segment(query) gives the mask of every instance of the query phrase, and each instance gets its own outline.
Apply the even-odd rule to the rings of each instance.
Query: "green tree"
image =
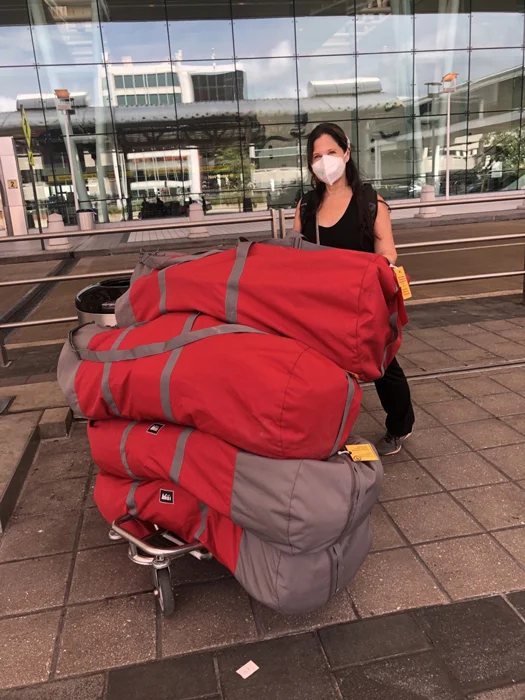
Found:
[[[218,174],[228,177],[230,188],[237,190],[244,190],[248,189],[251,182],[251,163],[248,150],[244,149],[242,152],[242,158],[240,148],[232,147],[225,147],[217,151],[215,158],[215,169]]]

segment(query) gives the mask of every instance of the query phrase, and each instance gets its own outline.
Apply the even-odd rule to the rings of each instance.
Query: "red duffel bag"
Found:
[[[369,381],[379,378],[395,355],[401,343],[401,330],[407,319],[402,297],[392,268],[384,257],[367,253],[312,246],[301,249],[292,248],[293,242],[284,240],[279,246],[244,241],[234,250],[207,253],[199,256],[144,255],[132,279],[130,290],[117,301],[116,316],[119,327],[150,320],[170,311],[197,310],[230,323],[238,323],[294,339],[316,350],[362,380]]]
[[[319,550],[335,543],[341,536],[351,518],[359,520],[363,512],[369,512],[378,495],[382,478],[381,461],[353,463],[347,453],[338,454],[326,461],[308,459],[279,460],[246,453],[211,435],[183,426],[112,419],[89,422],[88,436],[94,462],[102,471],[117,477],[143,481],[162,480],[178,485],[217,512],[228,517],[238,525],[253,532],[259,538],[288,553],[294,553]],[[360,438],[351,437],[352,444],[364,443]]]
[[[91,419],[103,419],[117,416],[137,420],[161,420],[193,427],[221,438],[248,452],[275,458],[302,458],[325,459],[342,447],[354,424],[360,409],[361,390],[356,381],[331,361],[296,341],[236,325],[225,325],[212,318],[194,313],[180,312],[164,315],[148,323],[125,329],[105,329],[89,324],[72,332],[62,351],[58,365],[58,381],[71,407],[79,414]]]

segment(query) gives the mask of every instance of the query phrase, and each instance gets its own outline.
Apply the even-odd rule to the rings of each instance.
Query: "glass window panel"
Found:
[[[146,76],[147,80],[147,86],[150,87],[157,87],[157,75],[155,74],[149,74]]]
[[[117,102],[118,106],[125,106],[126,104],[126,96],[124,95],[118,95],[117,98]]]
[[[164,61],[169,60],[169,45],[164,0],[131,1],[113,0],[105,0],[104,4],[109,15],[109,21],[102,21],[102,33],[104,44],[104,50],[109,57],[110,61],[117,62]]]
[[[2,118],[9,114],[13,114],[14,126],[16,135],[23,137],[21,125],[21,114],[17,115],[20,111],[22,104],[27,110],[32,109],[42,110],[42,104],[38,82],[36,67],[18,67],[16,68],[0,68],[0,116],[0,136],[12,135],[13,126]],[[2,132],[5,127],[5,133]]]
[[[128,75],[124,76],[124,87],[128,89],[130,89],[134,87],[134,76],[132,75]]]
[[[234,37],[235,41],[235,53],[237,58],[252,57],[282,57],[293,56],[295,52],[295,39],[293,9],[293,2],[287,0],[233,0],[232,4]]]
[[[117,76],[114,76],[114,80],[115,88],[119,89],[123,89],[124,87],[124,76],[119,75],[115,75]]]
[[[413,172],[412,150],[413,142],[413,122],[412,118],[402,119],[360,119],[357,126],[359,138],[359,152],[358,159],[359,167],[366,179],[379,184],[385,179],[401,178],[410,179]]]
[[[149,101],[150,105],[158,105],[159,103],[159,95],[155,94],[150,94],[149,97]]]
[[[520,164],[523,160],[522,128],[519,111],[499,113],[494,112],[469,119],[468,142],[468,163],[469,173],[473,174],[471,184],[478,189],[472,191],[495,191],[505,189],[517,189],[520,170]]]
[[[428,109],[428,103],[432,104],[431,112],[435,113],[446,113],[447,105],[446,95],[439,96],[442,78],[448,73],[453,72],[458,73],[457,90],[451,97],[451,111],[457,113],[467,113],[468,103],[469,51],[448,51],[446,52],[421,52],[415,54],[415,85],[414,89],[415,111]],[[434,82],[438,85],[428,85]]]
[[[126,98],[126,102],[127,106],[136,106],[136,96],[134,95],[127,95]]]
[[[447,157],[446,146],[446,114],[429,117],[415,119],[414,146],[414,168],[416,181],[435,185],[436,194],[444,195],[446,190],[445,178]],[[468,141],[467,120],[465,116],[452,121],[451,126],[450,145],[450,195],[466,194],[467,190],[467,165],[470,161],[468,157]]]
[[[108,109],[92,111],[90,118],[84,121],[82,117],[82,111],[84,107],[105,107],[109,102],[116,103],[114,96],[113,84],[109,90],[105,67],[101,65],[80,65],[62,66],[39,66],[38,72],[43,94],[45,95],[44,104],[48,125],[57,119],[54,97],[54,89],[67,89],[75,100],[76,114],[72,116],[73,132],[108,133],[113,130],[111,115]]]
[[[143,88],[145,86],[144,81],[144,76],[142,75],[135,75],[134,77],[134,81],[135,87],[139,88]]]
[[[157,82],[159,87],[166,87],[166,74],[164,73],[159,73],[157,76]]]
[[[239,99],[264,99],[275,98],[283,99],[288,98],[293,99],[297,97],[297,81],[295,60],[291,57],[284,57],[280,58],[256,59],[246,59],[236,65],[239,75],[238,85]]]
[[[515,47],[522,46],[524,33],[523,0],[502,0],[495,5],[487,0],[471,0],[472,4],[471,33],[471,44],[474,48],[497,47]]]
[[[28,0],[28,6],[37,63],[46,65],[59,64],[68,64],[97,63],[102,62],[103,58],[102,38],[100,28],[97,3],[85,3],[81,6],[70,3],[50,3],[39,0]]]
[[[415,50],[439,50],[467,48],[469,44],[469,20],[470,0],[458,0],[458,8],[457,12],[442,11],[444,7],[446,11],[450,5],[439,0],[417,0],[415,7]]]
[[[495,111],[508,110],[520,108],[523,77],[523,49],[493,49],[489,51],[475,50],[471,52],[470,73],[470,110],[475,112],[482,111]]]
[[[395,2],[386,4],[381,0],[371,0],[363,9],[358,5],[355,21],[356,25],[357,49],[358,53],[376,53],[397,51],[404,52],[414,50],[414,29],[411,0],[403,3]]]
[[[398,54],[381,54],[361,56],[357,56],[358,89],[358,96],[357,100],[359,119],[365,116],[382,117],[402,116],[413,113],[413,53],[400,53]]]
[[[355,116],[356,100],[355,57],[348,55],[342,56],[308,57],[298,57],[299,105],[301,114],[306,114],[309,121],[334,121],[350,119]]]
[[[137,105],[140,106],[145,106],[147,103],[145,94],[138,94],[136,95],[137,101]]]
[[[170,72],[166,74],[166,85],[169,86],[173,86],[173,74],[174,73]]]
[[[214,57],[218,59],[233,59],[233,45],[231,13],[229,0],[216,0],[212,3],[207,0],[193,0],[187,3],[181,4],[179,0],[167,0],[166,4],[167,10],[169,33],[173,56],[172,60],[208,60]]]
[[[354,3],[346,0],[295,0],[297,52],[300,55],[315,55],[348,54],[355,52],[355,28]]]
[[[232,108],[237,112],[236,106],[237,94],[241,100],[246,98],[246,92],[247,72],[241,63],[236,65],[225,61],[216,61],[212,63],[188,62],[178,68],[181,75],[181,83],[182,101],[187,103],[217,101],[232,102]]]
[[[163,93],[165,94],[159,94],[159,104],[162,105],[168,105],[168,94]]]
[[[26,5],[15,0],[4,0],[0,5],[0,66],[9,65],[29,65],[35,62],[31,35],[29,27],[29,18]]]

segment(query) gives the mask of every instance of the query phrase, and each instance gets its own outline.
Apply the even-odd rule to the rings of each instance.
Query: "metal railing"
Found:
[[[149,224],[145,226],[138,226],[131,229],[127,226],[106,230],[80,231],[24,236],[23,240],[41,240],[50,238],[83,237],[94,235],[106,235],[115,233],[184,228],[264,222],[270,223],[272,238],[282,238],[286,233],[286,220],[294,218],[295,213],[282,210],[270,210],[265,214],[247,217],[214,219],[210,218],[205,220],[159,224]],[[14,286],[54,283],[103,277],[117,277],[131,275],[134,269],[121,269],[123,270],[93,272],[75,275],[63,275],[20,279],[0,282],[0,288]],[[525,239],[525,232],[521,233],[428,241],[400,244],[396,246],[399,251],[417,248],[434,248],[442,246]],[[391,209],[406,209],[482,203],[497,201],[525,200],[525,192],[516,195],[496,196],[457,200],[451,199],[422,202],[391,204]],[[505,272],[490,273],[413,281],[411,287],[519,276],[524,276],[524,304],[525,302],[525,260],[524,269]],[[2,332],[18,328],[77,322],[77,316],[13,322],[0,324],[0,366],[8,366],[7,357]],[[12,242],[12,239],[0,239],[0,243],[7,241]],[[200,237],[199,240],[210,240]]]

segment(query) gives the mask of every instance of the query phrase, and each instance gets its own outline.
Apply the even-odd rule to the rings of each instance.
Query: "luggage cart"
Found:
[[[165,617],[173,614],[175,607],[175,602],[170,572],[171,561],[188,554],[199,560],[208,560],[213,557],[200,543],[196,542],[188,544],[167,530],[158,529],[142,538],[136,537],[122,527],[127,522],[133,521],[142,522],[137,518],[128,514],[113,522],[108,537],[113,541],[123,540],[129,543],[128,556],[134,563],[144,566],[151,566],[153,570],[154,586],[154,594],[158,600],[160,609]]]

